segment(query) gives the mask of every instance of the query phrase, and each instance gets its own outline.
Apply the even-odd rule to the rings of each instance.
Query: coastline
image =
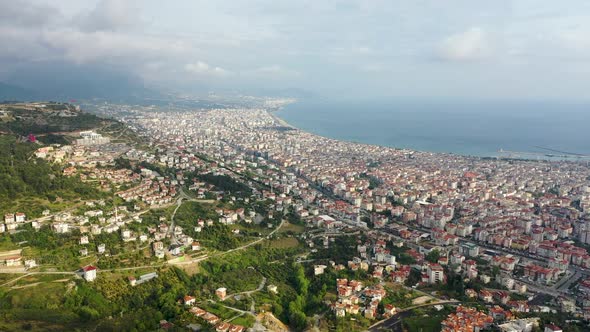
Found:
[[[472,159],[513,160],[527,161],[540,162],[558,162],[556,163],[569,162],[574,163],[589,162],[589,159],[576,159],[574,156],[570,157],[565,157],[545,155],[539,154],[536,159],[532,157],[512,156],[509,155],[504,157],[498,154],[492,155],[482,155],[466,154],[451,152],[430,151],[403,147],[356,141],[333,137],[319,134],[309,130],[305,130],[295,126],[283,119],[278,113],[284,110],[284,107],[289,106],[289,104],[276,109],[265,109],[268,113],[280,126],[304,132],[329,139],[356,144],[389,148],[396,150],[403,150],[412,153],[421,153],[434,154],[444,156],[455,156]]]
[[[296,130],[301,130],[301,129],[294,126],[289,123],[285,120],[278,116],[276,113],[281,111],[282,109],[283,108],[276,110],[267,110],[268,114],[277,122],[281,125],[281,126],[290,128]]]
[[[276,113],[282,111],[282,108],[277,110],[268,109],[266,110],[271,117],[283,127],[286,127],[303,132],[316,136],[336,141],[346,142],[347,143],[364,145],[369,146],[376,146],[395,150],[406,151],[409,153],[420,153],[433,154],[453,156],[458,156],[468,158],[475,158],[480,159],[485,157],[476,156],[468,155],[462,155],[453,153],[449,153],[429,151],[424,151],[407,148],[390,146],[388,145],[382,145],[370,143],[353,141],[349,140],[342,139],[321,135],[308,130],[304,130],[293,125],[289,123],[278,115]],[[488,157],[491,158],[497,158],[495,157]]]

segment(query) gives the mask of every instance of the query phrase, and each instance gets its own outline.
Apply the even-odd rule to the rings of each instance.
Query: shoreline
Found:
[[[404,150],[413,153],[424,153],[451,156],[457,156],[467,158],[483,160],[487,159],[494,160],[511,160],[535,162],[542,162],[561,163],[565,162],[570,163],[577,163],[590,162],[590,159],[580,159],[576,160],[575,158],[558,158],[546,156],[539,156],[539,158],[513,157],[503,157],[496,155],[489,156],[485,155],[472,155],[449,152],[425,151],[408,148],[389,146],[391,145],[382,145],[370,143],[350,141],[351,140],[342,139],[320,135],[311,131],[305,130],[297,127],[291,124],[284,119],[280,117],[277,113],[284,110],[282,109],[288,105],[282,107],[277,109],[266,109],[266,112],[277,122],[282,126],[285,127],[304,132],[317,136],[333,140],[349,143],[383,147],[398,150]]]
[[[289,123],[277,115],[276,113],[281,111],[283,109],[279,109],[277,110],[267,110],[268,114],[277,122],[282,126],[290,128],[296,130],[301,130],[301,129],[294,126]]]

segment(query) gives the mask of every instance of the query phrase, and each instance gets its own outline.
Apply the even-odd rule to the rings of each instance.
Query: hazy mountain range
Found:
[[[162,96],[160,92],[145,86],[141,79],[124,71],[118,71],[110,67],[102,66],[80,66],[61,63],[55,63],[49,66],[45,63],[41,65],[29,65],[16,68],[11,72],[3,76],[0,80],[0,100],[60,100],[97,98],[113,100],[123,100],[153,98],[158,98]]]
[[[113,101],[130,102],[139,102],[153,100],[164,100],[169,99],[175,89],[159,86],[149,86],[139,77],[125,70],[121,70],[108,66],[73,65],[68,63],[41,63],[36,65],[30,63],[25,66],[17,67],[0,77],[0,101],[21,101],[44,100],[67,101],[71,99],[90,99],[95,98]],[[198,96],[203,96],[214,91],[221,95],[235,95],[244,94],[261,96],[284,97],[294,97],[300,99],[306,99],[314,97],[314,93],[301,89],[296,88],[278,89],[246,89],[239,91],[231,89],[213,89],[205,84],[196,87],[189,93]]]

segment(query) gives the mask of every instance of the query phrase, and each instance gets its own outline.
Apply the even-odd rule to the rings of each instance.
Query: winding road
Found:
[[[390,318],[380,321],[369,327],[368,332],[389,331],[402,331],[401,323],[403,318],[411,314],[410,311],[417,308],[439,305],[452,304],[457,304],[462,303],[459,301],[439,301],[431,303],[417,305],[403,309]]]

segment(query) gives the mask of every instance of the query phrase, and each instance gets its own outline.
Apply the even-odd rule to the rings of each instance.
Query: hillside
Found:
[[[93,187],[72,178],[63,175],[64,165],[36,158],[35,151],[43,146],[53,144],[69,145],[79,137],[79,131],[94,130],[112,138],[112,143],[128,143],[133,144],[140,141],[134,133],[118,121],[99,117],[83,111],[71,104],[50,102],[44,103],[8,103],[0,104],[0,212],[5,213],[13,212],[17,209],[30,215],[37,216],[45,209],[69,202],[73,202],[82,199],[100,197],[100,192]]]
[[[65,144],[71,143],[73,139],[78,137],[78,132],[88,130],[95,130],[107,136],[113,136],[117,138],[116,142],[135,143],[139,141],[135,134],[118,121],[99,117],[91,113],[82,111],[76,106],[64,103],[49,102],[45,103],[37,102],[35,103],[8,103],[0,104],[0,134],[24,137],[32,134],[43,143],[48,144],[58,143]]]
[[[84,183],[73,177],[63,175],[61,164],[51,164],[43,160],[35,158],[34,151],[39,148],[38,144],[27,142],[19,142],[15,137],[8,135],[0,135],[0,211],[4,216],[4,213],[13,213],[16,209],[31,216],[40,215],[42,211],[53,203],[59,201],[66,202],[80,199],[99,197],[99,192],[95,188]]]

